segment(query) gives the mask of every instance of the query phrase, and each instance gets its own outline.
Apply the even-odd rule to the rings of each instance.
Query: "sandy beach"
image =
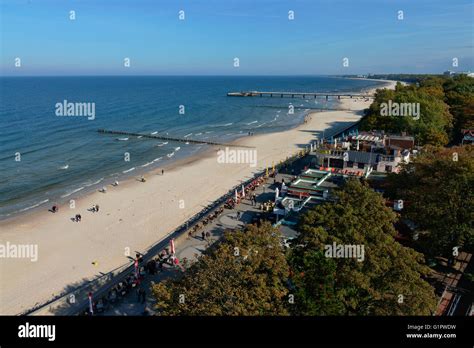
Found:
[[[177,162],[162,175],[160,169],[145,175],[146,182],[142,183],[135,179],[122,182],[117,187],[107,186],[107,193],[96,192],[78,199],[73,210],[67,205],[61,206],[56,214],[44,210],[13,218],[0,223],[0,243],[38,245],[38,260],[32,263],[29,259],[5,258],[0,260],[0,314],[17,314],[50,299],[66,289],[78,286],[84,282],[128,262],[125,251],[128,247],[133,257],[136,251],[143,252],[205,206],[227,192],[232,187],[249,178],[257,171],[285,159],[304,147],[317,136],[321,137],[323,132],[328,136],[349,126],[361,118],[362,112],[371,103],[360,99],[342,99],[341,107],[352,111],[311,112],[306,123],[296,128],[284,132],[250,136],[238,140],[236,144],[254,147],[257,152],[257,167],[251,167],[247,164],[217,163],[217,148],[199,156]],[[70,219],[77,213],[82,215],[82,222],[74,222]],[[87,210],[95,204],[100,205],[100,211],[96,213]],[[388,87],[393,89],[393,81]]]

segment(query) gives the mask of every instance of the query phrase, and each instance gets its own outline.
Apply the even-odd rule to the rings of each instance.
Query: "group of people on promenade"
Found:
[[[224,206],[221,206],[215,210],[212,214],[207,215],[207,216],[202,218],[201,222],[197,223],[193,228],[188,231],[188,236],[191,237],[195,235],[200,229],[207,225],[211,223],[216,219],[222,214],[224,210]],[[205,238],[205,236],[203,236],[203,241]]]
[[[134,260],[135,266],[135,270],[128,274],[125,278],[110,289],[106,294],[95,301],[92,298],[92,313],[90,305],[84,312],[85,315],[91,315],[104,312],[134,291],[136,291],[137,298],[137,302],[145,305],[147,293],[144,286],[144,280],[147,275],[152,276],[164,271],[164,265],[166,265],[172,269],[173,268],[184,270],[177,257],[166,248],[155,257],[144,264],[143,254],[137,253]],[[182,261],[186,264],[186,259]]]

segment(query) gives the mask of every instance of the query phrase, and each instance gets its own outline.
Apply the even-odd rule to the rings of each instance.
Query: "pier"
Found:
[[[302,99],[309,98],[325,97],[327,101],[329,97],[338,99],[345,98],[374,98],[374,94],[354,93],[320,92],[282,92],[274,91],[276,92],[260,91],[242,91],[240,92],[231,92],[227,93],[227,96],[234,97],[267,97],[294,98],[301,97]]]
[[[209,141],[201,140],[196,140],[184,138],[180,138],[172,137],[157,135],[150,134],[129,132],[123,131],[108,130],[102,129],[98,129],[98,132],[104,134],[122,135],[149,138],[168,141],[188,143],[199,144],[211,145],[216,146],[235,147],[248,148],[252,148],[253,147],[242,145],[221,143]]]

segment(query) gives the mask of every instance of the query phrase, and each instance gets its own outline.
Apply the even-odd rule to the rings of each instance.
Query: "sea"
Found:
[[[48,209],[54,204],[61,204],[116,181],[123,180],[169,164],[176,160],[195,155],[206,149],[208,145],[160,140],[134,136],[102,134],[97,129],[113,130],[224,143],[252,133],[257,134],[287,130],[302,123],[306,114],[313,109],[330,109],[337,106],[337,101],[322,98],[228,97],[227,92],[250,91],[340,92],[359,92],[382,84],[375,81],[319,76],[83,76],[71,77],[0,77],[0,220],[36,209]],[[89,113],[80,115],[81,107],[68,109],[72,105],[87,105]]]

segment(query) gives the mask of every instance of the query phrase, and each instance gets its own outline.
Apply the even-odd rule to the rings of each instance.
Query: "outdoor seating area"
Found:
[[[349,169],[344,169],[329,167],[325,167],[321,166],[320,169],[322,171],[326,171],[331,173],[336,174],[347,176],[353,176],[360,177],[364,176],[366,172],[363,170],[355,168]]]
[[[323,181],[328,177],[332,174],[331,173],[325,170],[321,169],[322,168],[321,166],[320,170],[316,169],[308,168],[303,171],[299,176],[301,177],[299,178],[311,179],[316,181],[319,183]]]
[[[298,178],[289,185],[288,190],[288,195],[303,198],[301,197],[318,196],[323,196],[325,191],[327,191],[327,189],[318,186],[318,181],[311,180]]]
[[[148,276],[152,276],[167,269],[175,269],[179,271],[182,267],[174,254],[173,248],[174,243],[172,240],[171,246],[164,249],[155,257],[144,264],[143,255],[137,254],[134,260],[134,269],[125,275],[123,279],[113,286],[105,293],[97,298],[91,293],[89,293],[89,306],[83,310],[82,315],[87,315],[103,313],[119,303],[128,296],[134,292],[139,296],[145,296],[146,293],[141,284],[143,283]],[[186,264],[187,260],[183,259],[181,263]]]
[[[273,215],[281,218],[277,223],[287,225],[286,220],[292,214],[301,212],[304,209],[325,201],[330,198],[330,190],[339,187],[344,181],[344,176],[335,174],[335,172],[322,167],[320,169],[310,168],[305,166],[299,175],[295,177],[287,186],[282,182],[280,185],[281,189],[276,191],[275,202],[273,209]]]
[[[246,198],[249,199],[249,194],[257,189],[261,185],[267,181],[267,175],[261,175],[246,184],[242,184],[240,190],[236,188],[234,191],[234,196],[227,199],[224,205],[224,208],[229,209],[234,209],[235,206],[240,203],[242,199]]]

